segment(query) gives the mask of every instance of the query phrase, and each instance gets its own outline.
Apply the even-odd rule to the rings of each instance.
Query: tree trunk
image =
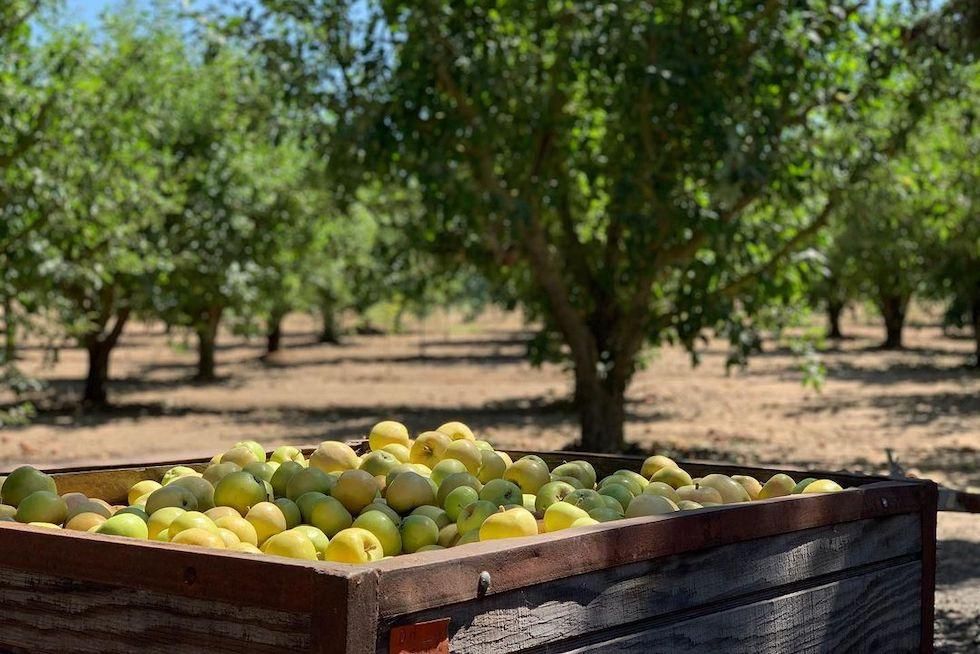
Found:
[[[268,323],[267,340],[267,354],[271,354],[277,352],[281,349],[282,325],[283,314],[275,313],[270,318]]]
[[[323,299],[320,308],[322,320],[322,329],[319,338],[320,343],[340,344],[340,332],[334,302],[328,299]]]
[[[217,333],[222,311],[220,307],[211,307],[205,313],[204,320],[196,329],[198,340],[198,368],[196,378],[202,381],[211,381],[215,379],[215,349]]]
[[[625,416],[625,384],[613,375],[604,379],[600,378],[595,367],[590,370],[580,371],[576,368],[575,381],[575,404],[579,414],[581,433],[581,446],[584,451],[613,453],[622,451],[625,444],[624,430]]]
[[[974,363],[975,367],[980,368],[980,283],[978,283],[975,289],[972,303],[971,312],[972,323],[975,343],[975,359]]]
[[[899,349],[903,348],[902,339],[902,334],[909,298],[900,296],[885,296],[880,299],[880,309],[884,319],[886,332],[886,338],[881,347],[885,349]]]
[[[840,325],[840,321],[844,308],[844,303],[836,300],[828,300],[827,305],[828,331],[828,337],[832,339],[840,339],[844,338]]]
[[[87,336],[84,343],[88,354],[89,365],[82,396],[82,405],[92,407],[100,407],[107,404],[107,384],[109,377],[109,368],[111,352],[118,342],[129,316],[129,309],[123,309],[116,316],[116,323],[107,335],[103,329]]]
[[[7,295],[3,300],[4,316],[4,339],[3,362],[10,363],[14,361],[16,357],[16,332],[17,328],[13,313],[12,299]]]

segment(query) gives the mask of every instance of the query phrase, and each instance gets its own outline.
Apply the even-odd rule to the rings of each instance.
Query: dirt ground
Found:
[[[483,437],[500,446],[555,450],[573,441],[577,424],[569,405],[570,377],[557,365],[534,369],[524,360],[524,331],[517,316],[492,314],[471,325],[441,315],[414,326],[412,333],[395,336],[350,336],[342,347],[317,344],[313,322],[299,315],[287,320],[284,351],[263,360],[263,343],[224,335],[219,352],[219,382],[203,385],[191,381],[195,357],[180,337],[166,337],[158,326],[133,326],[112,357],[111,412],[79,413],[72,407],[84,372],[84,352],[64,349],[56,366],[44,366],[41,348],[25,349],[21,368],[48,381],[40,401],[41,413],[30,426],[0,430],[0,470],[21,463],[60,465],[79,462],[146,461],[217,452],[239,439],[254,438],[270,446],[281,443],[314,444],[326,438],[361,437],[376,420],[394,417],[420,432],[449,419],[462,419]],[[704,351],[700,367],[691,369],[689,356],[675,348],[656,351],[633,383],[629,396],[627,438],[645,448],[691,457],[740,462],[875,471],[885,471],[886,447],[917,473],[962,488],[980,489],[980,374],[966,366],[972,341],[946,338],[934,326],[910,326],[904,352],[883,352],[873,348],[882,336],[874,326],[844,324],[851,338],[822,355],[829,372],[821,393],[802,387],[797,357],[772,343],[742,371],[724,373],[725,346],[713,343]],[[941,515],[937,603],[937,650],[944,652],[980,651],[980,515]]]

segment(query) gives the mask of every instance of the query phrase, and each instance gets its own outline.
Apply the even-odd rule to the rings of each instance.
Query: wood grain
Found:
[[[152,653],[191,652],[256,652],[308,651],[310,645],[310,617],[308,613],[297,613],[189,598],[135,589],[80,581],[31,572],[0,569],[0,650],[32,652]],[[274,576],[264,580],[268,585],[277,585]]]
[[[800,530],[901,513],[917,513],[922,509],[919,485],[900,482],[885,482],[834,494],[784,498],[643,518],[636,518],[533,537],[478,543],[445,550],[401,556],[375,564],[381,573],[379,592],[382,618],[475,599],[478,595],[478,577],[482,571],[489,571],[493,580],[487,593],[494,594],[624,564]]]
[[[916,599],[921,581],[919,563],[909,563],[805,590],[672,623],[652,626],[642,631],[601,642],[588,644],[559,643],[533,651],[537,653],[586,654],[610,653],[623,654],[651,654],[655,652],[703,654],[707,652],[725,652],[731,654],[769,652],[808,654],[825,654],[829,652],[874,654],[918,651],[920,636],[919,609]]]
[[[391,619],[382,624],[377,651],[387,652],[387,632],[392,626],[449,617],[452,652],[511,652],[661,616],[887,560],[919,555],[918,514],[908,514],[807,530],[593,572],[462,603]]]

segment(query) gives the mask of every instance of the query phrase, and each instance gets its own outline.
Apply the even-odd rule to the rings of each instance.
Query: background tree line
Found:
[[[677,342],[693,354],[710,333],[729,339],[735,364],[756,349],[760,331],[801,323],[810,308],[826,310],[833,335],[846,304],[865,299],[877,305],[886,327],[885,347],[899,347],[907,304],[914,295],[945,303],[949,324],[980,330],[980,217],[977,212],[980,8],[961,0],[937,3],[789,2],[440,2],[271,0],[195,15],[123,7],[93,31],[68,25],[42,1],[14,0],[0,9],[0,263],[6,362],[14,361],[19,333],[72,339],[89,353],[83,402],[104,405],[112,350],[132,320],[157,320],[196,335],[199,378],[213,378],[218,327],[266,335],[269,352],[279,349],[282,317],[295,310],[321,313],[324,342],[338,339],[337,316],[389,300],[417,313],[442,304],[495,302],[520,309],[539,330],[528,346],[533,361],[564,361],[572,376],[584,448],[600,451],[623,449],[626,394],[646,348]]]

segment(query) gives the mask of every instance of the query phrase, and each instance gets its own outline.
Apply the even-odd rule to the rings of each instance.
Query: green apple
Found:
[[[479,528],[459,534],[453,546],[457,546],[480,542],[480,532]]]
[[[546,509],[543,520],[545,531],[549,533],[558,531],[568,528],[576,520],[583,517],[589,517],[589,513],[583,509],[567,502],[556,502]]]
[[[147,523],[137,516],[130,514],[113,515],[95,529],[95,533],[106,535],[121,536],[142,539],[147,539],[149,534],[148,531]]]
[[[361,460],[360,470],[364,471],[374,476],[386,476],[395,466],[401,463],[392,453],[382,450],[378,450],[367,453]]]
[[[167,487],[181,487],[186,489],[194,495],[197,503],[197,510],[202,511],[215,507],[214,498],[215,487],[207,480],[202,477],[190,476],[185,476],[175,480]]]
[[[242,470],[241,466],[233,462],[229,462],[212,464],[207,467],[203,473],[202,477],[208,481],[214,486],[225,476],[233,472],[237,472]]]
[[[22,523],[41,522],[57,524],[62,524],[66,520],[68,513],[67,503],[55,492],[46,490],[37,490],[21,500],[18,505],[15,516],[15,520]]]
[[[577,460],[564,463],[558,466],[551,471],[553,476],[564,477],[571,477],[575,478],[579,481],[582,488],[594,488],[596,484],[596,474],[592,465],[585,461]]]
[[[380,498],[369,504],[361,511],[360,515],[370,511],[378,511],[389,517],[389,518],[395,525],[399,525],[401,521],[401,516],[393,509],[386,504],[384,500]]]
[[[599,490],[599,494],[612,497],[618,501],[622,506],[624,510],[628,507],[634,496],[632,492],[625,485],[617,483],[609,483]]]
[[[460,486],[449,493],[444,502],[443,507],[447,514],[451,520],[457,520],[463,508],[479,500],[479,495],[476,490],[469,486]]]
[[[612,476],[617,477],[626,477],[634,480],[644,489],[650,481],[641,475],[631,470],[622,469],[614,472]]]
[[[400,514],[404,515],[419,506],[436,504],[436,494],[428,479],[414,472],[404,472],[396,477],[387,488],[385,496],[389,506]]]
[[[303,454],[297,447],[286,445],[276,447],[269,459],[270,461],[282,464],[289,462],[301,463],[306,460]]]
[[[458,526],[455,522],[448,525],[440,529],[438,541],[437,542],[440,546],[448,548],[454,545],[459,536]]]
[[[649,480],[656,472],[665,467],[679,467],[674,460],[663,455],[654,455],[647,458],[642,465],[640,475]]]
[[[522,489],[514,483],[503,479],[494,479],[485,484],[479,494],[480,500],[488,501],[493,503],[498,506],[502,506],[510,504],[515,504],[523,506]]]
[[[351,514],[357,514],[377,497],[380,491],[379,485],[373,476],[364,470],[347,470],[342,473],[330,492],[331,496],[340,501]]]
[[[474,442],[478,448],[484,451],[494,451],[494,447],[488,441],[479,439],[475,439]]]
[[[681,486],[692,485],[692,480],[689,474],[685,471],[679,468],[667,466],[659,470],[651,476],[650,481],[659,481],[667,484],[676,489]]]
[[[584,487],[582,483],[577,477],[557,475],[553,473],[551,475],[551,482],[560,481],[568,484],[572,486],[576,489],[580,489]]]
[[[357,517],[353,522],[352,527],[365,529],[375,535],[382,546],[384,556],[394,556],[400,554],[403,550],[402,539],[398,524],[394,523],[385,513],[378,511],[370,511]]]
[[[809,484],[813,483],[817,479],[812,477],[807,477],[798,482],[792,489],[790,494],[801,494]]]
[[[442,483],[448,476],[457,473],[468,472],[466,465],[461,461],[451,458],[447,458],[438,462],[431,470],[430,478],[438,485]]]
[[[699,483],[680,487],[675,492],[676,498],[670,497],[676,504],[680,501],[688,501],[695,502],[703,506],[706,503],[720,504],[725,501],[719,491],[712,487],[708,486],[703,486]]]
[[[477,473],[477,477],[482,483],[486,483],[494,479],[500,479],[506,471],[507,465],[502,457],[492,450],[481,449],[481,464]]]
[[[499,507],[494,503],[482,500],[479,500],[466,506],[461,509],[457,518],[457,525],[461,534],[479,529],[485,519],[497,511]]]
[[[56,483],[52,477],[30,466],[20,466],[10,473],[7,477],[1,490],[0,501],[5,504],[17,507],[23,499],[35,492],[42,491],[57,493]]]
[[[296,474],[305,469],[301,463],[290,460],[282,463],[275,471],[269,481],[276,497],[287,497],[287,486],[290,479]]]
[[[65,528],[70,530],[79,531],[93,531],[99,525],[106,521],[105,517],[96,513],[87,512],[76,515],[65,523]],[[0,518],[4,517],[0,511]],[[1,508],[8,505],[0,505]]]
[[[600,522],[607,522],[621,519],[624,517],[622,513],[608,507],[599,507],[588,512],[588,516]]]
[[[295,500],[295,502],[301,513],[303,522],[309,523],[313,508],[315,504],[328,498],[329,496],[319,492],[311,491],[302,495]]]
[[[704,508],[704,506],[696,501],[686,500],[682,500],[676,504],[679,510],[694,510]]]
[[[525,456],[512,464],[504,473],[503,478],[516,484],[520,487],[522,493],[537,494],[541,487],[551,481],[550,472],[547,466],[541,460],[536,457]]]
[[[660,495],[649,495],[641,494],[633,499],[630,504],[625,513],[625,518],[631,518],[664,514],[677,511],[678,507],[674,502]]]
[[[600,490],[607,485],[612,484],[617,484],[622,485],[629,489],[632,495],[640,495],[645,489],[645,487],[638,483],[635,479],[626,477],[621,475],[612,475],[602,479],[598,484],[598,489]]]
[[[757,499],[766,499],[784,496],[791,494],[796,484],[795,480],[788,475],[781,473],[776,473],[762,486]]]
[[[713,488],[718,491],[722,498],[723,503],[734,503],[746,501],[750,499],[748,494],[741,484],[726,475],[716,473],[707,475],[700,482],[700,486]],[[695,498],[686,498],[703,503],[702,501]]]
[[[302,522],[302,514],[297,504],[291,500],[284,498],[278,498],[273,502],[281,511],[286,521],[287,529],[291,529],[299,526]]]
[[[148,522],[149,517],[143,509],[137,506],[128,506],[116,512],[114,515],[127,514],[131,514],[135,515],[141,519],[145,522]]]
[[[433,520],[439,529],[441,529],[452,522],[445,510],[439,507],[430,505],[426,505],[415,508],[410,515],[423,515]]]
[[[564,502],[572,504],[586,511],[587,511],[607,505],[601,494],[594,490],[586,489],[577,489],[565,497]]]
[[[286,482],[286,497],[294,501],[307,492],[319,492],[328,495],[337,481],[337,477],[329,475],[318,468],[310,467],[294,473]]]
[[[181,486],[165,486],[149,494],[143,509],[150,515],[165,507],[174,507],[182,509],[186,511],[198,509],[196,496],[188,489]]]
[[[451,438],[445,434],[437,431],[431,431],[420,434],[415,440],[410,450],[410,462],[425,465],[431,469],[442,459],[449,445],[453,442]]]
[[[398,475],[407,472],[415,472],[416,474],[420,474],[418,469],[416,469],[415,464],[407,463],[400,463],[396,465],[387,473],[385,481],[385,487],[389,486]]]
[[[456,473],[449,476],[439,485],[437,496],[437,505],[441,506],[445,506],[445,500],[452,491],[461,486],[467,486],[478,492],[482,490],[483,484],[474,476],[467,472],[463,473]]]
[[[278,466],[277,464],[270,464],[266,462],[254,462],[245,465],[242,469],[250,473],[258,479],[271,482],[271,480]]]
[[[479,530],[479,539],[482,541],[521,537],[537,535],[538,531],[537,522],[532,513],[521,507],[516,507],[492,514],[482,524]]]
[[[658,481],[654,481],[649,483],[646,488],[643,489],[643,494],[658,495],[666,497],[675,503],[683,499],[675,489],[666,483]]]
[[[326,473],[359,468],[360,460],[356,453],[349,445],[336,441],[323,441],[310,457],[309,462],[310,468],[316,468]]]
[[[546,510],[554,503],[562,501],[577,489],[570,484],[563,481],[552,481],[543,485],[539,490],[535,497],[535,511],[543,515]]]
[[[220,480],[214,490],[213,501],[216,506],[229,506],[236,509],[241,515],[245,515],[252,506],[261,502],[268,500],[268,493],[264,483],[256,478],[251,474],[243,470],[239,472],[231,473]],[[147,510],[150,511],[150,503],[148,499]]]
[[[617,499],[613,497],[605,495],[601,495],[601,499],[603,500],[605,506],[600,508],[607,508],[611,509],[617,512],[621,517],[625,511],[622,506]]]
[[[426,546],[437,544],[439,535],[439,527],[429,516],[412,514],[403,519],[400,528],[403,552],[413,553]]]
[[[315,503],[310,510],[310,517],[306,522],[318,528],[331,538],[336,534],[352,525],[353,519],[343,504],[333,497],[328,497]]]
[[[375,535],[365,529],[350,527],[339,532],[330,541],[327,547],[324,558],[329,561],[356,564],[365,563],[379,560],[384,557],[382,545]]]

